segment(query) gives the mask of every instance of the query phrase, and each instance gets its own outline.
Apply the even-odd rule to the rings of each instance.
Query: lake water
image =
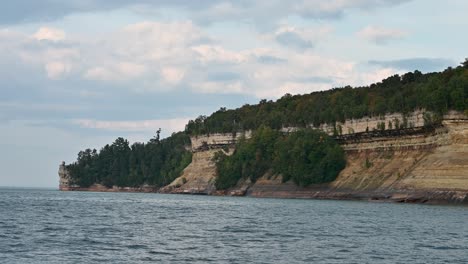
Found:
[[[53,190],[0,189],[0,263],[137,263],[152,262],[175,263],[405,263],[468,263],[468,207],[335,201],[270,199],[125,193],[61,192]]]

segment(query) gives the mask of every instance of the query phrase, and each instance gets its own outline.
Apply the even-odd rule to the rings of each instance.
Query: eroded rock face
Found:
[[[334,182],[302,188],[291,182],[282,183],[281,175],[266,175],[253,183],[240,182],[236,187],[229,190],[215,193],[223,195],[248,195],[260,197],[317,198],[328,199],[363,199],[401,201],[407,202],[444,201],[468,201],[468,121],[465,116],[452,112],[444,117],[443,126],[433,131],[418,134],[404,135],[396,137],[375,137],[341,142],[347,154],[347,165]],[[200,150],[201,144],[206,144],[219,147],[221,142],[227,142],[231,147],[235,140],[231,134],[217,134],[213,138],[199,137],[195,139],[193,162],[187,167],[182,176],[171,184],[172,190],[178,193],[213,193],[216,176],[216,169],[212,158],[217,149]],[[416,124],[423,126],[422,113],[418,112],[412,115]],[[388,115],[393,120],[396,115]]]
[[[71,177],[70,174],[66,168],[65,163],[66,162],[62,162],[59,167],[58,173],[59,175],[59,190],[65,191],[70,190],[71,185],[72,185],[71,181]]]
[[[241,137],[250,138],[251,134],[251,131],[247,131],[243,133],[218,133],[206,135],[193,136],[191,139],[192,151],[195,152],[205,150],[204,147],[205,146],[212,149],[221,148],[224,146],[231,146],[236,144],[236,143]]]
[[[170,184],[159,191],[167,193],[200,194],[211,194],[216,190],[214,185],[216,178],[216,166],[213,159],[216,152],[221,151],[228,155],[233,153],[235,143],[242,137],[250,138],[251,132],[249,131],[244,133],[238,133],[234,134],[230,133],[223,134],[219,133],[214,134],[191,137],[192,149],[193,154],[192,161],[184,170],[181,176],[176,179]]]
[[[161,192],[179,193],[196,194],[211,194],[215,190],[214,183],[216,179],[216,167],[213,158],[218,149],[210,149],[212,150],[201,151],[193,153],[192,161],[184,170],[181,176],[176,179],[170,184],[162,189]]]
[[[444,126],[433,133],[393,138],[377,138],[357,143],[353,142],[344,145],[347,156],[347,165],[334,182],[329,184],[312,186],[305,188],[300,188],[291,183],[281,183],[281,176],[265,177],[259,180],[249,189],[248,194],[259,197],[317,198],[326,199],[347,199],[384,200],[400,202],[459,202],[468,203],[468,120],[447,120],[443,122]]]

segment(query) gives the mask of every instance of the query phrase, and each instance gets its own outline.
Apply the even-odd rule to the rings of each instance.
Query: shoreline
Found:
[[[363,192],[336,190],[311,190],[295,192],[284,192],[280,191],[276,192],[247,192],[243,194],[237,193],[228,194],[228,191],[217,191],[212,193],[196,192],[161,191],[161,189],[152,187],[136,188],[132,187],[94,188],[88,188],[76,187],[74,188],[59,188],[59,191],[82,192],[113,192],[136,193],[151,193],[168,194],[191,195],[223,196],[228,197],[242,197],[263,198],[286,199],[300,199],[321,200],[364,201],[376,203],[404,203],[419,204],[442,205],[455,205],[468,206],[468,192],[463,191],[449,190],[425,191],[409,191],[383,192],[369,191],[371,192]]]

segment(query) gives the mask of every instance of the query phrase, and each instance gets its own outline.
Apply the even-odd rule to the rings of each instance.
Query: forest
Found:
[[[254,131],[252,139],[241,139],[234,154],[228,157],[220,152],[215,156],[219,178],[216,182],[217,189],[225,189],[235,185],[239,180],[249,178],[254,181],[268,171],[284,175],[282,180],[292,180],[299,186],[332,181],[344,166],[343,151],[333,138],[323,133],[309,129],[302,129],[288,135],[278,132],[283,127],[312,128],[324,123],[333,124],[352,118],[360,118],[366,116],[376,116],[394,112],[407,113],[417,109],[425,109],[440,116],[450,110],[464,111],[468,116],[468,58],[462,65],[454,68],[450,67],[439,73],[423,73],[416,71],[401,75],[394,75],[369,86],[353,88],[349,86],[301,95],[285,95],[276,101],[262,100],[256,105],[245,105],[239,108],[230,110],[223,107],[209,116],[201,116],[188,122],[184,132],[173,133],[169,138],[160,139],[160,130],[156,131],[156,136],[145,143],[135,143],[131,145],[125,138],[117,138],[111,145],[105,145],[100,151],[88,149],[79,152],[77,160],[67,167],[75,184],[85,188],[97,182],[106,186],[134,187],[149,185],[157,187],[165,186],[179,176],[182,171],[191,161],[190,136],[214,133],[234,133],[250,130]]]
[[[440,115],[450,110],[466,111],[468,103],[468,59],[461,66],[454,68],[450,67],[439,73],[431,73],[423,74],[419,71],[409,72],[402,75],[394,75],[370,86],[353,88],[349,86],[302,95],[293,95],[287,94],[276,101],[262,100],[256,105],[247,104],[237,109],[229,110],[221,108],[210,116],[200,116],[186,125],[186,132],[190,135],[217,133],[234,133],[239,131],[254,130],[261,126],[265,126],[275,129],[279,129],[283,127],[316,127],[323,123],[332,124],[353,118],[361,118],[365,116],[376,116],[396,112],[406,113],[419,109],[425,109]]]
[[[236,145],[235,151],[233,155],[229,156],[220,151],[215,154],[215,160],[217,168],[218,177],[215,184],[218,189],[226,189],[235,186],[240,179],[249,179],[252,183],[269,171],[272,174],[281,174],[284,182],[291,180],[299,186],[307,186],[311,184],[330,182],[334,180],[346,164],[344,152],[338,143],[325,133],[318,130],[310,129],[302,129],[289,133],[283,133],[277,130],[264,126],[262,126],[253,133],[250,139],[241,139]]]
[[[137,187],[145,185],[145,184],[158,187],[165,186],[178,177],[184,168],[191,162],[192,154],[186,147],[190,145],[190,138],[184,132],[174,133],[169,137],[161,140],[159,137],[160,131],[159,129],[154,137],[147,143],[136,142],[130,146],[126,139],[119,137],[110,145],[105,145],[99,152],[95,149],[87,149],[78,153],[77,161],[66,166],[71,175],[74,183],[82,187],[88,187],[95,183],[99,183],[109,187],[115,186],[124,187]]]

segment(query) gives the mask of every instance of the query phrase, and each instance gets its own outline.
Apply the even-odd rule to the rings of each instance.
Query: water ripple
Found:
[[[126,193],[86,193],[39,190],[0,189],[0,263],[143,263],[152,262],[175,263],[382,263],[468,263],[468,208],[460,207],[393,204],[335,201],[264,199]]]

